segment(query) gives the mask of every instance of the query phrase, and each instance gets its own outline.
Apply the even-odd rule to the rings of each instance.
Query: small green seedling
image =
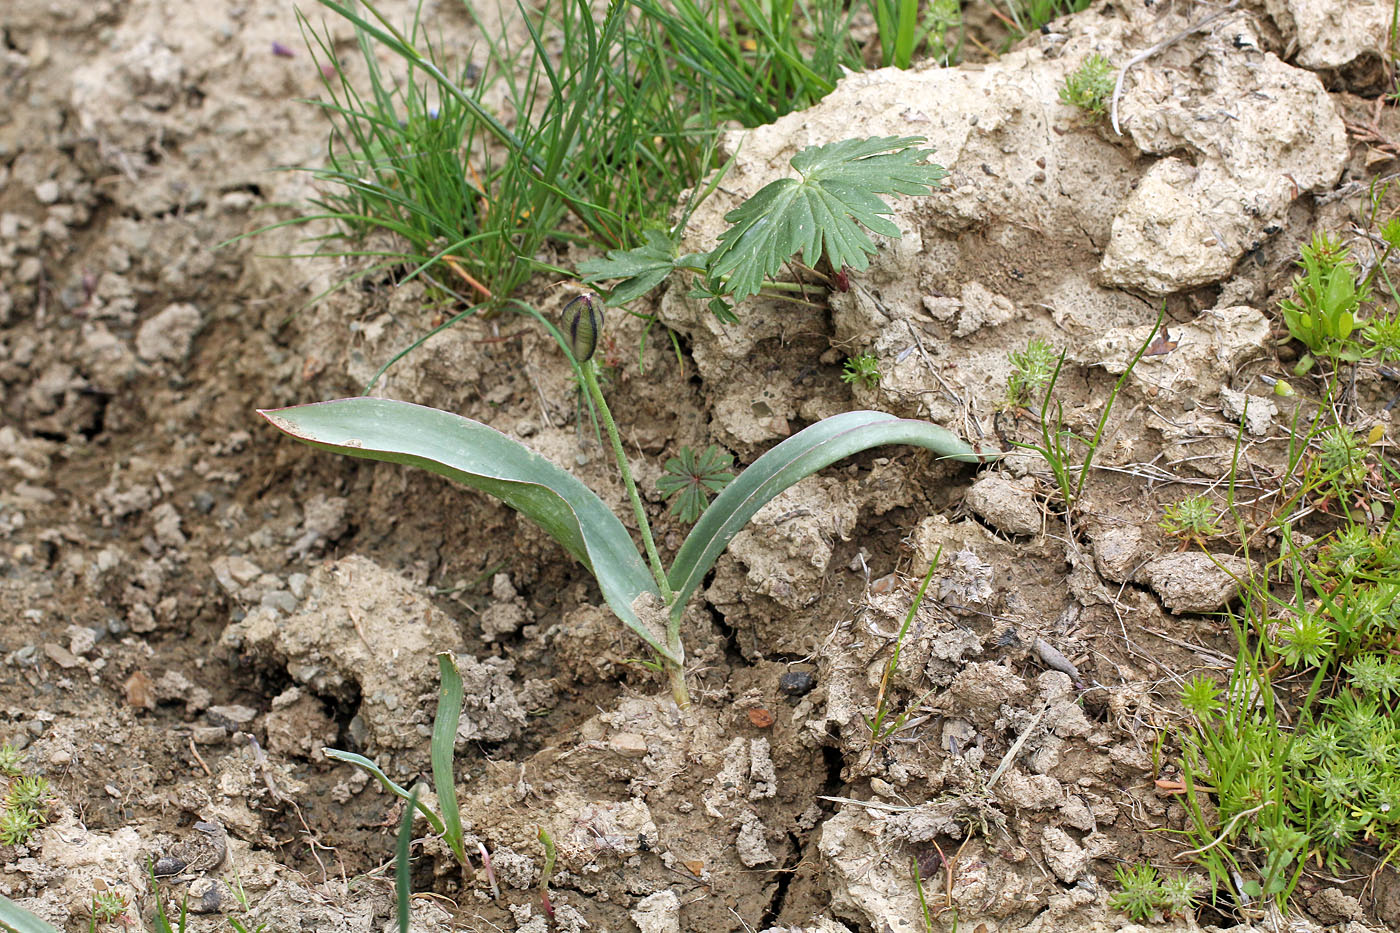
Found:
[[[22,774],[21,763],[23,759],[23,752],[8,742],[0,746],[0,775],[8,777],[17,777]]]
[[[841,377],[842,381],[848,384],[859,385],[867,389],[873,389],[879,385],[881,378],[878,358],[871,354],[866,353],[847,359],[844,365]]]
[[[30,810],[6,808],[0,815],[0,845],[13,846],[21,846],[27,844],[31,835],[39,826],[41,822],[39,815]]]
[[[708,506],[711,494],[720,493],[735,477],[729,470],[733,468],[733,455],[721,452],[715,445],[711,445],[699,456],[689,447],[682,447],[679,457],[668,459],[664,466],[664,474],[655,483],[666,498],[673,500],[670,511],[682,522],[687,524],[695,522]]]
[[[129,907],[128,901],[123,893],[114,889],[109,889],[105,891],[93,893],[91,901],[91,918],[96,923],[109,923],[121,919],[126,913]]]
[[[1126,913],[1133,921],[1141,923],[1150,918],[1156,910],[1160,888],[1157,872],[1153,866],[1144,864],[1135,866],[1120,865],[1116,867],[1114,875],[1121,889],[1107,900],[1111,908]]]
[[[597,365],[588,352],[597,344],[595,327],[569,349],[579,363],[579,373],[608,436],[630,500],[646,556],[642,557],[624,526],[599,497],[570,474],[515,441],[481,423],[447,412],[386,399],[362,397],[260,412],[270,423],[290,436],[318,448],[357,457],[420,466],[499,498],[538,524],[593,574],[610,609],[663,659],[678,706],[689,706],[680,629],[686,606],[732,538],[766,502],[806,476],[852,454],[878,446],[901,443],[925,448],[944,458],[976,463],[985,460],[973,448],[940,426],[873,411],[850,412],[827,418],[791,436],[763,455],[716,496],[682,544],[668,571],[664,569],[615,424],[597,381]],[[582,334],[572,318],[599,308],[598,297],[587,293],[566,307],[565,332]]]
[[[1075,507],[1102,439],[1107,421],[1118,397],[1136,367],[1162,327],[1165,314],[1165,305],[1152,328],[1116,382],[1103,407],[1093,435],[1088,438],[1080,436],[1065,425],[1063,415],[1063,404],[1056,399],[1051,413],[1053,396],[1064,362],[1063,351],[1056,359],[1045,386],[1039,409],[1041,443],[1037,445],[1012,441],[1012,446],[1033,451],[1045,459],[1059,487],[1067,522],[1071,522]],[[1071,441],[1085,447],[1084,461],[1077,468],[1071,462]],[[1030,356],[1034,348],[1028,347],[1026,360],[1028,365],[1036,363]],[[1035,350],[1037,356],[1043,356],[1045,350]]]
[[[1005,407],[1010,409],[1027,408],[1046,389],[1055,373],[1059,357],[1049,342],[1039,338],[1030,338],[1025,351],[1012,351],[1007,355],[1013,369],[1008,377]]]
[[[5,805],[6,809],[27,810],[38,814],[41,819],[46,807],[46,799],[50,793],[48,781],[40,775],[26,775],[13,780],[5,797]]]
[[[1215,521],[1215,511],[1208,496],[1200,494],[1190,496],[1179,502],[1168,505],[1164,508],[1164,518],[1158,525],[1167,536],[1179,539],[1185,547],[1193,542],[1203,543],[1205,539],[1220,534],[1221,530]]]
[[[1363,348],[1353,337],[1360,305],[1370,297],[1369,282],[1358,282],[1357,266],[1349,259],[1349,250],[1340,240],[1318,231],[1309,244],[1302,247],[1299,264],[1303,270],[1292,282],[1294,297],[1280,302],[1280,309],[1290,334],[1310,350],[1300,361],[1294,372],[1301,375],[1311,367],[1315,355],[1335,361],[1357,362],[1363,355]]]
[[[1339,425],[1334,425],[1322,433],[1319,439],[1318,467],[1323,473],[1322,479],[1340,497],[1360,487],[1365,483],[1369,469],[1366,462],[1367,452],[1354,432]]]
[[[551,836],[544,827],[539,827],[538,832],[538,838],[544,848],[544,861],[539,880],[539,892],[543,911],[548,919],[552,922],[554,915],[554,910],[549,892],[549,887],[555,867],[557,853],[555,844]]]
[[[1091,119],[1101,119],[1107,112],[1109,99],[1113,92],[1114,84],[1113,66],[1109,59],[1098,53],[1093,53],[1086,58],[1076,70],[1067,75],[1059,94],[1060,100],[1065,104],[1079,108]]]
[[[927,694],[897,714],[893,712],[890,694],[891,683],[897,671],[907,635],[921,605],[941,555],[941,546],[934,557],[896,637],[894,648],[882,674],[877,693],[875,715],[865,722],[871,733],[870,750],[874,750],[883,742],[904,728],[911,712],[922,704]]]
[[[417,798],[416,788],[411,792],[389,778],[378,765],[366,757],[348,751],[326,748],[322,751],[329,759],[355,765],[375,777],[383,788],[408,803],[409,809],[415,809],[427,820],[433,831],[443,837],[465,873],[470,873],[472,868],[466,852],[453,766],[457,730],[460,720],[464,695],[464,685],[454,657],[450,652],[438,654],[440,682],[437,708],[430,743],[430,755],[434,788],[442,814],[438,814]]]
[[[1124,912],[1135,922],[1143,923],[1159,911],[1166,916],[1183,916],[1194,908],[1198,893],[1198,885],[1185,875],[1177,874],[1166,880],[1159,879],[1155,867],[1144,864],[1135,866],[1119,865],[1114,872],[1121,890],[1108,898],[1108,903],[1111,908]]]

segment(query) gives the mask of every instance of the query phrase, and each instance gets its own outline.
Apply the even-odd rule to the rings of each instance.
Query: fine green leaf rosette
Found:
[[[259,412],[276,428],[313,447],[352,456],[420,467],[493,495],[535,522],[593,573],[610,608],[653,649],[673,663],[681,663],[667,647],[663,634],[651,631],[631,608],[635,599],[646,592],[660,598],[655,583],[624,526],[608,507],[578,479],[509,437],[481,423],[451,413],[395,400],[359,397]]]
[[[928,422],[904,419],[878,411],[856,411],[829,417],[788,438],[758,458],[714,499],[683,543],[667,576],[676,594],[672,614],[682,612],[688,600],[733,537],[764,504],[801,479],[845,457],[877,446],[904,444],[926,448],[944,458],[975,463],[985,462],[969,445],[946,429]]]

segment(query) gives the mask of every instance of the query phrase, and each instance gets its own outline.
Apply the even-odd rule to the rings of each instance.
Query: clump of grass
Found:
[[[873,389],[879,385],[881,378],[878,358],[868,352],[846,359],[841,377],[842,381],[848,384],[859,385],[867,389]]]
[[[1062,102],[1078,108],[1091,119],[1101,119],[1107,112],[1109,100],[1114,88],[1114,69],[1108,58],[1098,53],[1092,53],[1074,71],[1067,75],[1059,95]]]

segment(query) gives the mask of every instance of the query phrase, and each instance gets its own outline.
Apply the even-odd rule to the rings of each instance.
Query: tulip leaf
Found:
[[[594,575],[607,603],[616,615],[665,659],[680,662],[666,646],[664,633],[652,631],[632,608],[634,601],[645,593],[659,598],[657,587],[628,532],[613,512],[584,483],[538,454],[489,426],[455,414],[395,400],[359,397],[259,412],[276,428],[313,447],[355,457],[418,466],[497,497],[535,522]]]

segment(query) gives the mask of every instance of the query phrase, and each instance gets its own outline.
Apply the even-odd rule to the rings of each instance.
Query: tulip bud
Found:
[[[595,353],[604,321],[601,298],[593,292],[585,292],[578,295],[565,305],[562,314],[562,328],[575,359],[580,363],[588,361]]]

